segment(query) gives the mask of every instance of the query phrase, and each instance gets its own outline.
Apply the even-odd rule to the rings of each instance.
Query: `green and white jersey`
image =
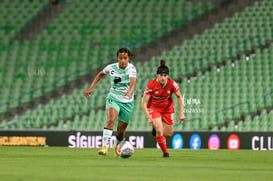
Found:
[[[128,90],[130,86],[130,82],[129,78],[134,77],[135,79],[137,75],[136,70],[136,69],[133,64],[129,63],[128,64],[126,68],[124,69],[119,68],[119,64],[117,63],[107,65],[103,70],[103,73],[111,75],[110,76],[111,84],[110,91],[107,97],[107,98],[115,100],[123,103],[132,102],[134,99],[134,93],[132,93],[131,98],[127,97],[128,96],[123,96]]]

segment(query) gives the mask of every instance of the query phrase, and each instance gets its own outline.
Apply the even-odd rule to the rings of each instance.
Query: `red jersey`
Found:
[[[169,78],[168,77],[166,85],[162,87],[157,80],[157,78],[155,78],[148,83],[146,89],[144,93],[150,96],[147,106],[147,108],[153,107],[162,112],[174,112],[174,108],[172,96],[172,93],[177,92],[179,89],[179,87],[177,83],[173,80]]]

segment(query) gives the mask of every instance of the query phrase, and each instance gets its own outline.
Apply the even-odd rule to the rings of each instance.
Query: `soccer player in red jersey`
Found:
[[[178,101],[179,109],[179,114],[177,119],[180,123],[185,120],[183,108],[183,101],[179,86],[175,81],[169,78],[169,68],[165,65],[165,60],[161,60],[160,65],[157,70],[157,78],[153,79],[147,84],[146,89],[143,96],[141,105],[142,109],[148,120],[149,125],[153,126],[156,132],[156,139],[163,153],[163,157],[169,157],[169,154],[167,150],[165,136],[168,137],[172,136],[173,130],[174,106],[172,96],[173,92],[176,96]]]

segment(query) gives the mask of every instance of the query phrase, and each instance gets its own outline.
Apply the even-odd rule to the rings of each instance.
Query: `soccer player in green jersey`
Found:
[[[104,75],[109,74],[110,76],[111,84],[110,91],[106,99],[106,103],[107,121],[103,130],[102,148],[98,151],[99,155],[106,155],[110,144],[110,139],[112,135],[113,125],[118,117],[118,121],[115,146],[114,144],[113,148],[115,149],[115,156],[118,157],[116,150],[116,146],[123,140],[125,136],[125,132],[129,122],[134,109],[134,92],[136,84],[136,75],[137,77],[136,69],[133,64],[129,63],[131,55],[130,51],[126,48],[120,48],[117,52],[117,61],[119,62],[107,65],[104,69],[97,74],[90,87],[84,93],[85,97],[89,97],[92,93],[94,88]]]

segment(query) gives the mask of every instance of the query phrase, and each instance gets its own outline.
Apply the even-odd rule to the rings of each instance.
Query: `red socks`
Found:
[[[166,140],[164,136],[164,135],[160,136],[156,136],[156,140],[158,143],[163,153],[168,153],[166,145]]]

